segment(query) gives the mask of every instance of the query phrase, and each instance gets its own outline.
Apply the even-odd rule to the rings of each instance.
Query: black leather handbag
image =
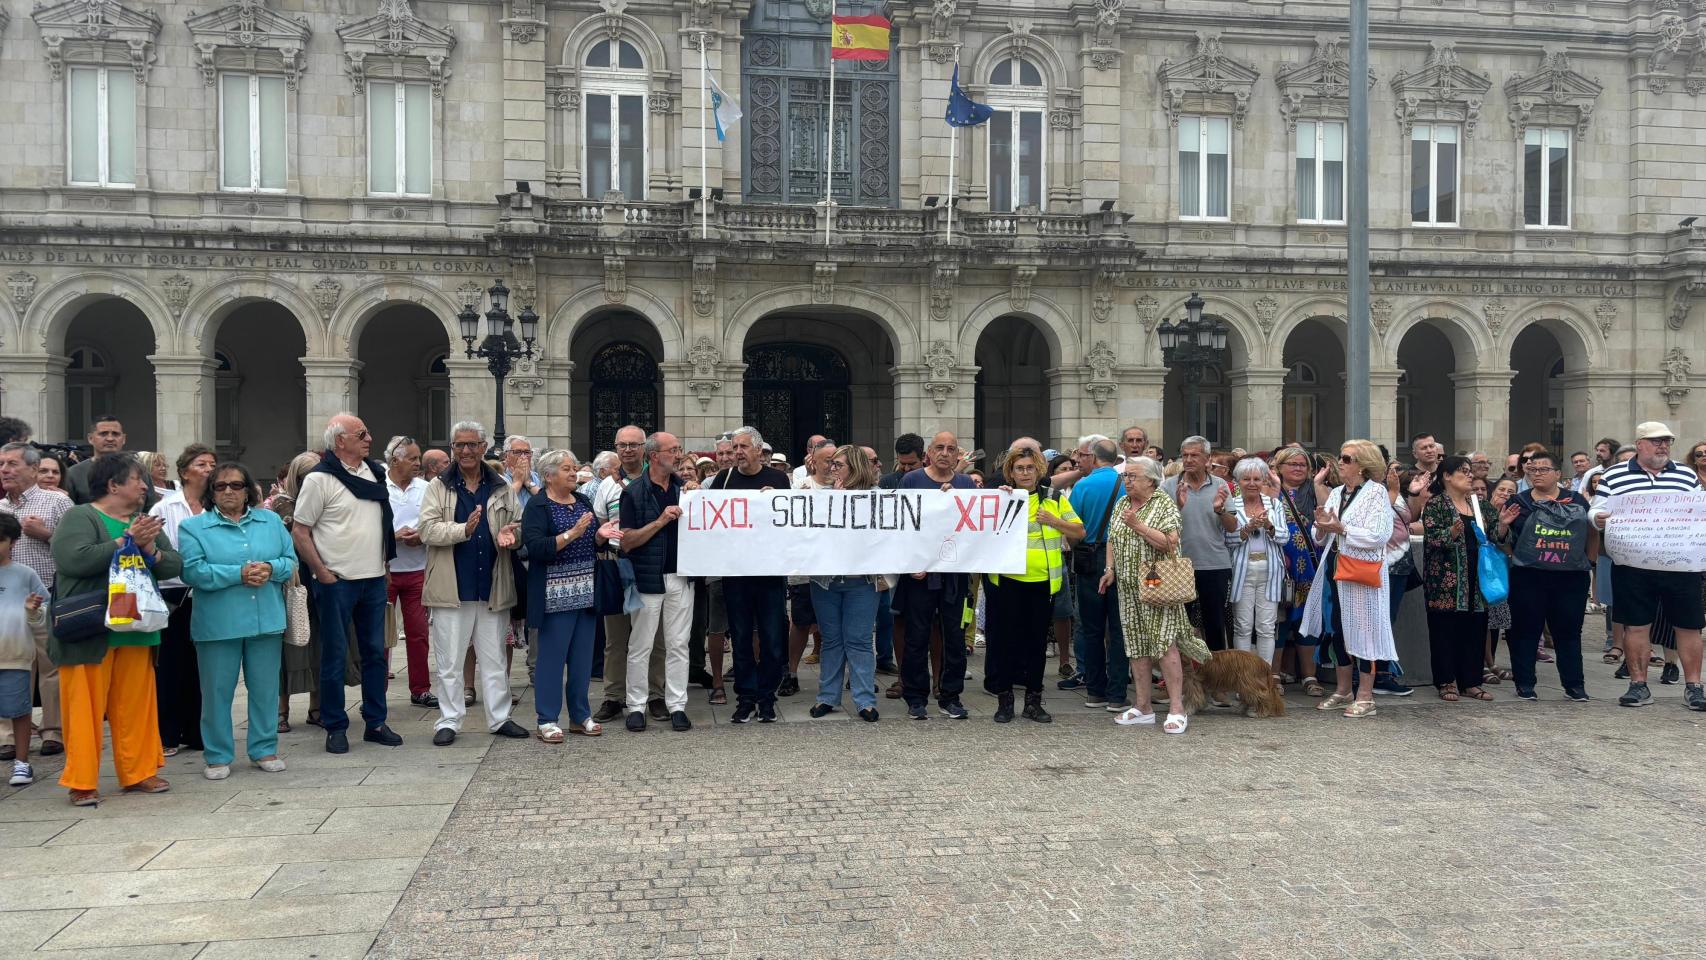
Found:
[[[65,643],[70,643],[90,640],[106,632],[106,614],[108,599],[108,591],[104,590],[90,591],[66,597],[55,597],[50,604],[50,629],[54,637]]]

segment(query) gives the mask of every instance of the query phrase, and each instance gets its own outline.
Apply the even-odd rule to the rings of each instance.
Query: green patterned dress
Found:
[[[1115,572],[1121,621],[1127,655],[1131,658],[1159,658],[1175,643],[1182,657],[1201,663],[1209,661],[1211,654],[1202,639],[1193,633],[1184,604],[1163,607],[1145,604],[1139,598],[1139,586],[1150,563],[1162,556],[1148,541],[1133,531],[1121,518],[1128,501],[1123,495],[1115,503],[1110,516],[1108,540],[1111,565]],[[1157,490],[1138,510],[1137,520],[1163,533],[1177,533],[1182,527],[1181,515],[1171,498]]]

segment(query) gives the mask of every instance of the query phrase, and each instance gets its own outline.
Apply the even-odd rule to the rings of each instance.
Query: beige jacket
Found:
[[[453,464],[447,474],[430,482],[423,498],[417,528],[422,541],[428,548],[426,573],[422,596],[423,605],[430,608],[454,608],[460,606],[455,565],[454,548],[468,539],[465,524],[456,521],[456,495],[449,482],[454,482],[456,468]],[[487,465],[485,474],[496,484],[484,507],[484,514],[495,541],[501,528],[520,520],[519,502],[509,484]],[[499,548],[494,563],[488,609],[495,611],[509,610],[517,604],[511,551]]]

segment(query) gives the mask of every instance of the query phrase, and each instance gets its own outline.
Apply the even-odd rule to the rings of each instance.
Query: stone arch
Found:
[[[1011,315],[1021,317],[1036,325],[1048,342],[1054,367],[1063,367],[1079,364],[1082,353],[1077,332],[1069,316],[1049,298],[1034,294],[1025,310],[1011,308],[1008,292],[1003,291],[988,298],[973,308],[958,328],[955,347],[963,363],[972,364],[978,341],[985,329],[998,318]]]
[[[1314,296],[1295,302],[1279,317],[1272,331],[1266,338],[1268,355],[1264,361],[1271,366],[1282,366],[1286,342],[1299,325],[1312,318],[1321,319],[1338,338],[1342,349],[1346,347],[1347,328],[1345,318],[1349,311],[1347,300],[1338,297],[1324,296]]]
[[[1230,370],[1258,364],[1263,358],[1267,338],[1262,332],[1260,325],[1240,303],[1219,297],[1207,297],[1205,301],[1204,315],[1221,318],[1229,327],[1228,350],[1225,367]],[[1191,295],[1189,291],[1171,293],[1160,300],[1156,315],[1156,326],[1165,318],[1177,322],[1185,317],[1185,304]],[[1159,339],[1151,329],[1147,336],[1143,353],[1145,365],[1159,367],[1164,366]]]
[[[461,308],[454,297],[429,283],[410,277],[386,277],[360,286],[345,297],[333,315],[324,345],[327,356],[354,356],[362,330],[370,319],[385,307],[397,303],[412,303],[425,307],[440,320],[449,341],[454,344],[461,340],[456,317]]]
[[[573,71],[577,76],[582,67],[588,47],[597,36],[607,40],[614,34],[617,39],[626,39],[636,43],[644,59],[647,74],[657,80],[668,79],[670,72],[666,48],[656,33],[643,20],[624,14],[605,14],[586,17],[569,32],[564,41],[558,66],[564,71]],[[611,23],[617,26],[612,32]]]
[[[14,308],[10,297],[0,297],[0,350],[18,352],[22,347],[23,313]]]
[[[603,284],[585,287],[564,300],[551,314],[542,336],[547,358],[555,360],[569,360],[575,333],[588,321],[615,311],[632,312],[650,321],[661,344],[663,353],[658,362],[674,362],[684,359],[683,333],[679,320],[666,302],[646,290],[629,285],[625,302],[612,304],[605,297]]]
[[[114,298],[125,300],[138,308],[152,328],[157,354],[173,352],[177,340],[175,323],[170,319],[172,313],[156,294],[134,279],[115,273],[98,271],[81,273],[56,281],[38,293],[24,319],[20,337],[39,336],[47,354],[63,355],[65,334],[72,321],[83,308],[101,299]]]
[[[1573,371],[1583,371],[1601,366],[1605,363],[1603,340],[1597,328],[1570,303],[1548,300],[1533,303],[1522,309],[1495,341],[1496,351],[1491,357],[1503,358],[1501,362],[1507,362],[1518,335],[1527,327],[1538,324],[1552,333],[1563,351],[1566,368]]]
[[[1396,367],[1399,350],[1406,335],[1417,326],[1428,325],[1438,329],[1450,342],[1459,370],[1474,370],[1493,358],[1493,343],[1485,327],[1474,322],[1472,313],[1460,303],[1441,299],[1431,299],[1416,304],[1407,309],[1380,340],[1382,346],[1384,367]]]
[[[742,357],[745,340],[753,325],[766,316],[779,311],[791,310],[803,313],[830,308],[840,308],[855,311],[867,316],[889,337],[896,365],[918,362],[920,355],[918,328],[903,307],[888,297],[859,288],[836,284],[831,299],[823,302],[815,301],[811,285],[797,284],[764,291],[745,302],[725,325],[722,338],[722,354],[725,359]]]
[[[324,355],[326,328],[320,320],[320,311],[293,285],[263,275],[238,275],[221,280],[194,296],[186,307],[182,324],[182,336],[186,347],[212,357],[215,334],[226,317],[250,301],[267,301],[277,303],[292,315],[302,329],[309,357]]]
[[[987,43],[977,54],[971,67],[970,81],[962,85],[981,89],[988,88],[988,78],[998,60],[1016,57],[1028,60],[1038,65],[1044,76],[1045,87],[1052,97],[1074,86],[1065,60],[1053,45],[1039,36],[1010,32]]]

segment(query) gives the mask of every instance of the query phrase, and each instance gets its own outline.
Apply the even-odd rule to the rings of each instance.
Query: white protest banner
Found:
[[[1614,562],[1621,566],[1658,571],[1706,572],[1706,491],[1664,491],[1647,493],[1628,493],[1610,497],[1603,505],[1609,512],[1604,530],[1605,546]]]
[[[861,491],[807,490],[746,491],[702,490],[682,494],[677,569],[686,576],[740,576],[902,574],[921,572],[1018,573],[1025,571],[1028,530],[1027,495],[993,490],[872,490]]]

